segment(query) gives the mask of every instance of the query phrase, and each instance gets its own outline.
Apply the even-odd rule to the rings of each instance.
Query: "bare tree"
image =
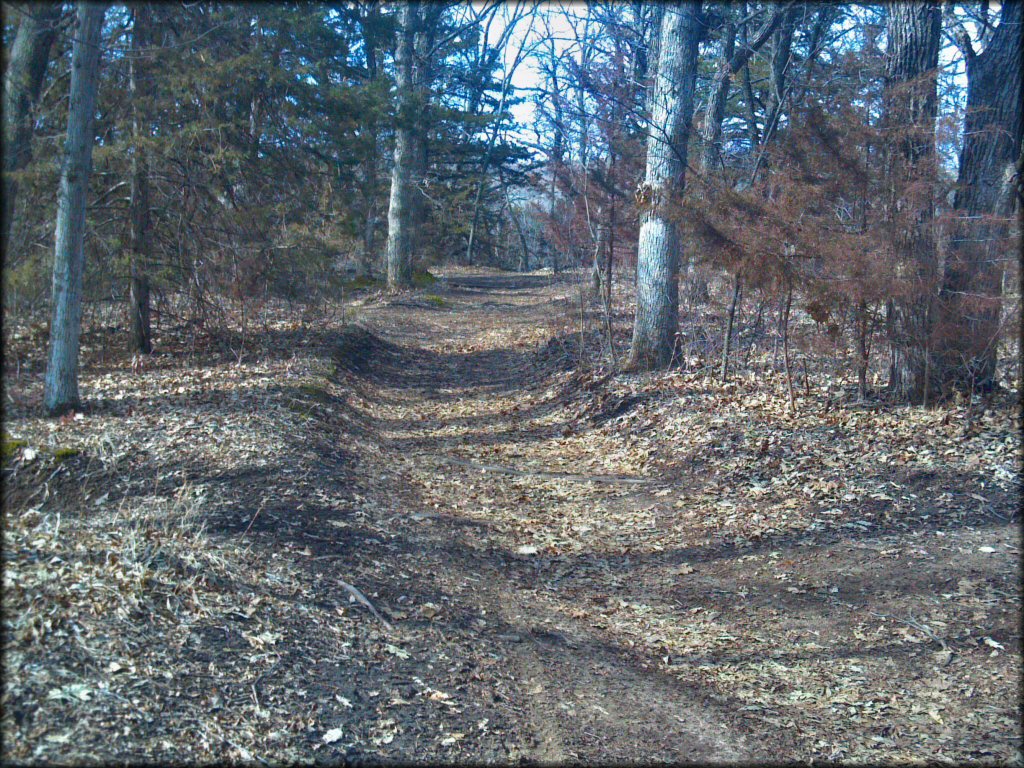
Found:
[[[631,351],[625,367],[636,370],[646,370],[667,365],[671,359],[678,320],[679,232],[673,216],[684,187],[688,140],[693,112],[698,47],[703,31],[699,2],[684,2],[665,6],[661,22],[657,71],[651,101],[645,180],[638,190],[641,221],[638,243],[637,305]]]
[[[87,195],[91,170],[92,150],[95,139],[94,128],[96,96],[98,88],[101,32],[106,5],[82,1],[78,6],[73,42],[67,132],[58,198],[52,297],[52,317],[49,342],[49,360],[45,378],[44,405],[49,414],[58,414],[79,406],[78,370],[82,307],[82,284],[84,265],[84,235]]]

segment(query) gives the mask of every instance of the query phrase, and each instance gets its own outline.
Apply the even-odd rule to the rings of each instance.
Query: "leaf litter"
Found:
[[[539,616],[619,649],[637,670],[678,680],[771,755],[861,761],[1007,761],[1020,756],[1019,532],[1012,522],[1019,500],[1020,435],[1012,408],[991,405],[964,431],[964,408],[858,410],[833,404],[841,385],[826,378],[789,411],[783,379],[769,371],[722,385],[695,371],[612,377],[580,365],[567,286],[551,280],[501,292],[507,315],[483,314],[458,289],[455,270],[445,318],[382,301],[367,303],[364,371],[335,359],[335,340],[353,331],[325,320],[316,333],[296,331],[285,308],[265,310],[267,330],[241,362],[212,345],[189,360],[167,353],[138,375],[127,362],[84,369],[83,396],[97,407],[58,422],[38,417],[39,378],[13,385],[6,427],[28,446],[4,466],[5,679],[2,722],[7,757],[22,760],[119,758],[309,760],[314,755],[518,759],[531,754],[530,690],[505,663],[509,649],[533,645]],[[443,555],[454,535],[467,557],[500,564],[508,609],[485,600],[479,584],[489,573]],[[643,478],[647,485],[576,483],[556,474]],[[437,462],[437,456],[515,469],[514,475]],[[358,587],[366,606],[332,580]],[[587,755],[586,737],[577,735],[573,754]]]

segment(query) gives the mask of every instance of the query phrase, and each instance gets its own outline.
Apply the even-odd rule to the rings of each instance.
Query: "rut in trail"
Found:
[[[610,632],[596,628],[582,607],[628,598],[628,575],[603,567],[597,554],[580,553],[573,563],[531,548],[523,526],[554,505],[576,504],[585,506],[638,503],[650,489],[629,479],[588,482],[575,464],[559,460],[560,417],[573,392],[563,384],[572,362],[551,335],[576,286],[540,276],[485,276],[453,277],[442,292],[443,306],[427,308],[410,299],[367,309],[338,352],[339,370],[359,396],[352,407],[366,441],[374,445],[373,460],[392,490],[393,524],[404,528],[403,545],[420,571],[411,580],[424,579],[453,598],[445,637],[469,638],[475,652],[502,660],[511,714],[519,723],[522,744],[509,745],[509,757],[545,762],[582,761],[739,761],[768,757],[741,735],[722,703],[660,671]],[[509,471],[480,470],[479,466],[500,464]]]

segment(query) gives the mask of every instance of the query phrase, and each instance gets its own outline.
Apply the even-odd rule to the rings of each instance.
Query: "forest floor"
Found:
[[[452,268],[429,291],[351,301],[358,319],[265,312],[259,328],[220,344],[194,347],[170,333],[140,371],[98,329],[84,339],[83,412],[56,420],[41,417],[42,326],[5,330],[3,758],[13,762],[252,761],[745,762],[825,760],[1021,762],[1020,424],[1009,399],[983,409],[863,407],[824,380],[801,387],[792,413],[780,374],[743,372],[724,386],[699,371],[609,377],[583,359],[576,278]],[[615,333],[628,335],[628,307],[622,307]]]

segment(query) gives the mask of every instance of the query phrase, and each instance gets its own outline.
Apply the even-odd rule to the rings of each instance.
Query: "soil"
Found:
[[[607,377],[580,365],[574,278],[451,269],[430,294],[359,302],[356,324],[278,333],[247,361],[216,355],[183,373],[169,357],[133,381],[124,362],[86,367],[86,392],[118,389],[76,420],[55,423],[37,414],[38,381],[13,386],[5,429],[35,446],[83,446],[79,457],[6,463],[4,754],[11,762],[240,759],[261,761],[756,762],[821,759],[1021,762],[1018,479],[998,480],[995,469],[1016,475],[1020,446],[1010,415],[993,411],[966,438],[934,412],[900,433],[909,416],[831,409],[831,421],[793,415],[754,422],[736,392],[759,392],[757,381],[723,388],[668,374]],[[165,527],[138,528],[151,551],[130,561],[115,521],[136,507],[184,509],[204,524],[201,540]],[[864,446],[871,429],[886,430],[905,459],[879,465]],[[257,436],[229,440],[226,456],[212,452],[237,421]],[[775,488],[793,467],[810,467],[794,485]],[[134,562],[132,587],[109,586]],[[193,422],[159,409],[171,399]],[[947,457],[936,464],[919,458],[927,447]],[[189,544],[217,554],[191,560]],[[229,370],[237,379],[230,389],[216,377]],[[690,412],[687,403],[700,396],[711,404]],[[187,387],[158,377],[188,376]]]

